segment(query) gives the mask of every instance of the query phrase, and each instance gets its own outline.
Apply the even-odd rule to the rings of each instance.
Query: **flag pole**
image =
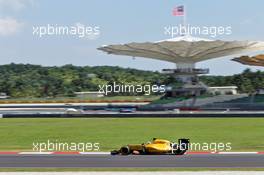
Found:
[[[183,27],[184,27],[186,32],[185,35],[187,34],[187,20],[186,15],[187,17],[186,5],[183,5]]]

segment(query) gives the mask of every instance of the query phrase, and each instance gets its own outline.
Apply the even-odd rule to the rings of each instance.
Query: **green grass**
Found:
[[[127,100],[136,101],[144,101],[144,100],[148,101],[152,101],[160,98],[160,95],[144,95],[142,96],[108,96],[95,98],[93,97],[64,97],[46,98],[16,98],[2,99],[1,98],[0,103],[10,103],[19,102],[24,103],[22,102],[28,103],[33,101],[48,102],[53,102],[60,101],[58,102],[65,101],[72,101],[84,100],[103,101],[112,101],[119,100],[123,101]]]
[[[191,142],[197,142],[201,143],[206,142],[232,142],[232,151],[264,151],[264,118],[189,118],[186,119],[182,118],[175,119],[171,118],[136,118],[134,119],[130,118],[122,119],[118,118],[104,119],[86,119],[82,118],[70,119],[61,119],[0,119],[0,139],[1,137],[0,148],[1,151],[32,151],[32,142],[45,142],[48,140],[57,140],[60,142],[99,142],[100,144],[101,151],[108,151],[112,149],[116,149],[128,143],[142,143],[152,139],[154,137],[159,137],[175,141],[179,138],[185,137],[191,139]]]

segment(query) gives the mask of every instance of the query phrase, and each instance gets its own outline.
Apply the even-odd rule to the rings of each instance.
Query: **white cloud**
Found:
[[[11,35],[16,33],[23,27],[23,23],[19,22],[15,19],[11,18],[0,18],[0,36],[6,36]]]
[[[0,0],[0,10],[4,10],[8,9],[16,11],[18,11],[28,6],[33,5],[34,0]]]

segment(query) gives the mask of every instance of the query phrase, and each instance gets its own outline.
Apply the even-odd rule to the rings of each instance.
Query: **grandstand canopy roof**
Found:
[[[236,58],[235,58],[231,60],[236,61],[246,65],[257,66],[264,66],[264,55],[259,55],[251,57],[247,56],[243,56]]]
[[[167,61],[175,63],[192,63],[210,59],[215,58],[248,52],[255,51],[259,51],[264,50],[264,42],[256,41],[231,41],[211,40],[189,36],[183,36],[160,41],[154,42],[148,42],[138,43],[134,42],[125,44],[109,45],[105,45],[97,49],[107,52],[108,54],[123,55],[137,57],[142,57],[155,59]]]

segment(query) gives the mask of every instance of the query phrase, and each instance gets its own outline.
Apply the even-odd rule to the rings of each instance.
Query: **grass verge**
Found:
[[[142,143],[152,139],[154,137],[158,137],[176,141],[180,137],[190,138],[191,142],[196,142],[201,143],[205,142],[209,143],[216,142],[232,142],[232,151],[264,151],[264,119],[260,118],[173,118],[128,118],[124,119],[120,118],[101,119],[97,118],[90,119],[76,118],[64,119],[66,118],[46,119],[0,119],[0,139],[1,137],[0,148],[1,151],[32,151],[32,142],[46,142],[50,140],[61,142],[96,142],[100,143],[100,151],[107,151],[118,148],[128,143]]]

